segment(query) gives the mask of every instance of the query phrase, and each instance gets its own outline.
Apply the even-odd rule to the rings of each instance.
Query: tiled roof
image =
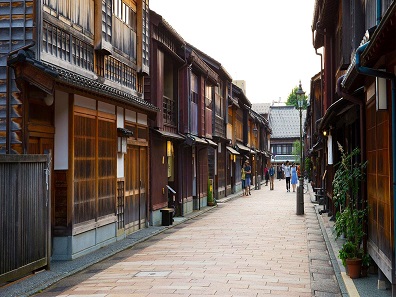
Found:
[[[253,103],[252,105],[252,109],[257,113],[262,115],[263,114],[268,114],[270,110],[271,103]]]
[[[300,136],[300,115],[299,111],[293,106],[271,106],[269,114],[269,123],[272,130],[271,138],[296,138]],[[306,122],[305,121],[306,115],[306,110],[302,110],[302,123]]]
[[[45,63],[32,58],[28,52],[22,50],[18,52],[17,56],[9,61],[10,65],[17,62],[27,62],[52,76],[55,81],[62,83],[94,93],[107,96],[115,100],[132,105],[136,107],[139,107],[148,111],[155,112],[159,111],[159,108],[139,97],[131,93],[126,92],[102,83],[97,80],[92,79],[71,71],[52,64]]]
[[[144,100],[144,99],[134,95],[132,93],[128,93],[94,80],[73,72],[53,65],[47,64],[46,66],[54,71],[58,73],[57,81],[65,82],[73,86],[77,86],[81,88],[89,91],[98,93],[106,95],[122,102],[146,109],[152,111],[157,111],[160,109],[155,106]]]

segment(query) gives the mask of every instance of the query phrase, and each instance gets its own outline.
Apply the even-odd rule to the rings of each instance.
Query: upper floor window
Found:
[[[219,85],[215,87],[215,111],[216,115],[221,116],[223,116],[223,95],[222,97],[223,87],[222,83],[221,81]]]
[[[212,86],[206,86],[205,89],[205,104],[206,108],[212,109]]]
[[[291,155],[293,152],[293,145],[291,144],[277,144],[271,146],[271,152],[276,155]]]
[[[197,104],[198,102],[198,89],[199,91],[198,84],[198,76],[192,73],[191,76],[191,97],[192,95],[191,101]]]
[[[120,19],[120,20],[126,24],[135,32],[137,31],[137,23],[136,6],[136,2],[132,1],[131,2],[131,6],[128,6],[124,1],[120,0],[114,0],[113,3],[113,11],[114,15]]]

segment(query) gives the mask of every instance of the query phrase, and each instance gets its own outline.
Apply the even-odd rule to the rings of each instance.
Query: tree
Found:
[[[298,90],[298,86],[296,86],[289,95],[285,105],[294,106],[298,109],[297,97],[296,93]],[[306,95],[304,95],[304,98],[303,109],[306,109],[307,107],[307,100],[308,96]]]
[[[294,140],[292,152],[295,157],[296,162],[298,159],[299,161],[298,163],[301,164],[301,159],[300,161],[301,156],[301,147],[300,142],[301,141],[297,140],[295,142]]]

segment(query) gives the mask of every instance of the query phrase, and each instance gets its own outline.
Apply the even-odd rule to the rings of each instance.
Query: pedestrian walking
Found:
[[[241,169],[241,175],[242,189],[242,193],[241,197],[242,196],[246,195],[246,188],[245,173],[244,167],[246,164],[246,162],[245,162]]]
[[[291,183],[293,190],[293,192],[295,192],[297,183],[298,181],[297,167],[296,166],[294,162],[291,167]]]
[[[281,165],[277,165],[277,177],[279,180],[280,182],[282,178],[282,167]]]
[[[251,179],[251,167],[248,160],[245,163],[244,169],[245,173],[245,183],[246,195],[251,195],[250,191]]]
[[[270,190],[274,190],[274,185],[275,173],[275,169],[273,165],[271,164],[269,171],[270,183]]]
[[[290,184],[291,172],[291,168],[289,164],[289,161],[286,161],[286,163],[283,167],[284,174],[286,181],[286,188],[287,192],[290,192]]]
[[[264,169],[265,182],[265,186],[268,186],[269,178],[270,180],[269,173],[268,165],[266,165],[266,167]]]

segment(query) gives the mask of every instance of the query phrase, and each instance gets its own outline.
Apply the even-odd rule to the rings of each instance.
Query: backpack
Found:
[[[270,177],[271,175],[272,177],[275,173],[275,170],[272,166],[269,170]]]

